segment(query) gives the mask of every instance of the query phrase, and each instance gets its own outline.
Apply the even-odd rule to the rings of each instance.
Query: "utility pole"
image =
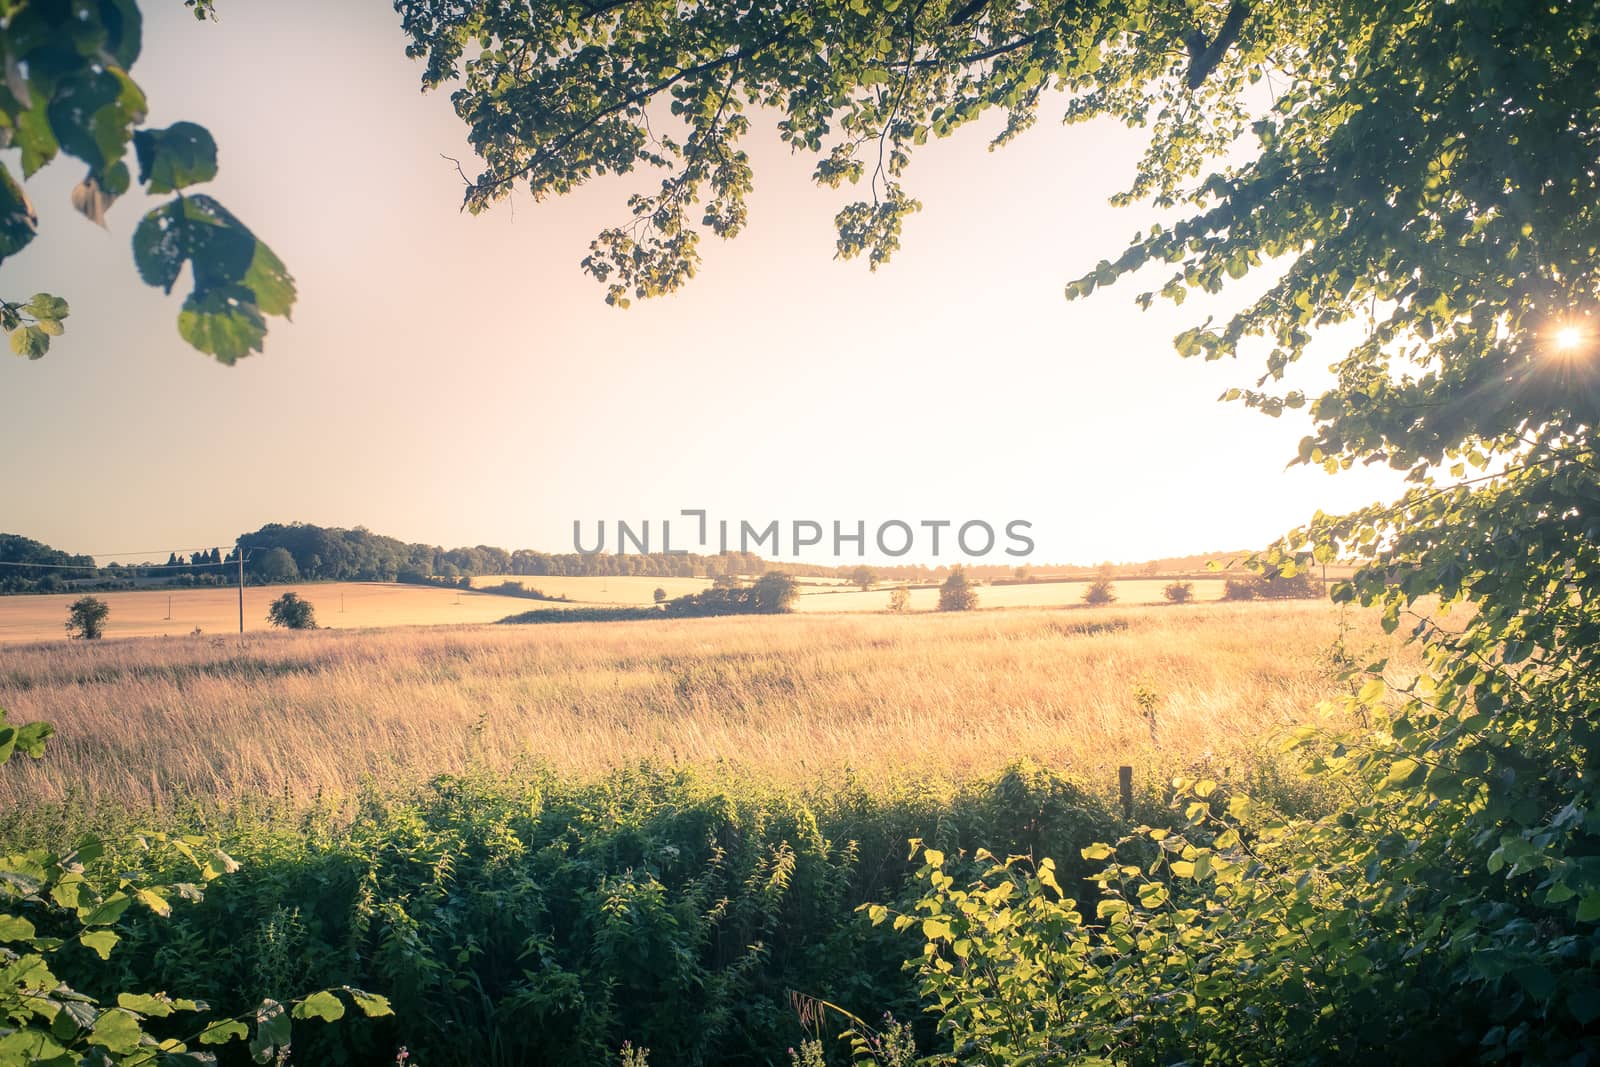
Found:
[[[171,612],[172,604],[172,597],[169,593],[168,602],[168,612],[166,618],[167,620],[171,620],[172,616]]]
[[[239,613],[239,631],[242,636],[244,632],[244,553],[241,545],[237,553],[238,565],[238,591]]]

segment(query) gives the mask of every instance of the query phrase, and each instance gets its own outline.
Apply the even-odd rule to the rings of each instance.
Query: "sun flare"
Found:
[[[1570,352],[1580,347],[1584,341],[1584,335],[1582,330],[1575,326],[1561,327],[1555,332],[1554,339],[1555,346],[1558,351]]]

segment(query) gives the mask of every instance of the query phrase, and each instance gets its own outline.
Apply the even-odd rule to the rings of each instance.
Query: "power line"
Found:
[[[199,567],[221,567],[234,565],[232,560],[213,563],[209,562],[168,564],[119,564],[115,569],[130,570],[192,569]],[[61,564],[0,561],[0,566],[48,569],[69,569],[98,571],[114,569],[110,566],[75,564]]]

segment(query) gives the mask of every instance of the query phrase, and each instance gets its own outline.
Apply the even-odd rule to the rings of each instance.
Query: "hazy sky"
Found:
[[[1113,126],[1061,127],[1049,115],[1017,144],[991,154],[980,129],[919,150],[906,183],[926,208],[908,221],[901,254],[878,273],[833,259],[832,215],[852,195],[811,185],[811,158],[791,156],[758,114],[749,144],[758,181],[747,233],[729,244],[706,237],[702,272],[682,294],[616,311],[578,266],[595,232],[626,217],[625,195],[654,176],[605,180],[564,199],[535,205],[526,194],[480,218],[459,213],[460,178],[442,155],[469,154],[445,94],[422,95],[394,13],[384,1],[225,3],[220,24],[197,24],[176,0],[147,0],[145,50],[133,73],[151,98],[150,126],[186,119],[207,125],[220,145],[220,176],[204,188],[255,229],[291,268],[301,293],[292,324],[273,318],[265,352],[228,369],[186,347],[174,328],[188,273],[170,298],[138,281],[128,243],[140,215],[161,200],[131,193],[111,209],[108,233],[75,215],[66,200],[83,167],[59,160],[28,184],[42,227],[34,246],[0,267],[0,291],[12,298],[49,290],[72,302],[66,333],[43,361],[0,360],[0,527],[79,552],[151,552],[216,545],[270,520],[367,527],[412,541],[571,550],[573,520],[657,520],[694,507],[733,521],[1031,520],[1036,561],[1128,560],[1263,543],[1311,515],[1395,495],[1392,473],[1283,470],[1307,426],[1301,412],[1276,420],[1215,399],[1225,387],[1254,382],[1258,365],[1181,361],[1170,337],[1244,295],[1139,312],[1129,283],[1068,304],[1061,289],[1152,221],[1150,211],[1105,204],[1130,178],[1142,135]]]

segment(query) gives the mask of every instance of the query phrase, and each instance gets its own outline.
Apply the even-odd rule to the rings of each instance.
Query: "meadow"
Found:
[[[245,633],[268,631],[267,605],[290,590],[313,603],[319,627],[354,630],[396,627],[491,623],[527,609],[622,605],[648,606],[654,603],[654,591],[660,587],[672,598],[704,591],[713,583],[703,578],[521,576],[472,578],[474,589],[460,590],[408,584],[371,582],[325,582],[245,587]],[[239,605],[236,587],[136,590],[90,593],[110,606],[106,637],[179,637],[238,634]],[[85,593],[0,596],[0,644],[52,641],[63,637],[68,606]],[[802,578],[794,610],[806,613],[878,613],[887,610],[890,584],[864,591],[841,580]],[[1081,604],[1087,581],[1048,582],[979,587],[981,607],[1063,607]],[[1162,604],[1165,579],[1124,579],[1114,583],[1119,604]],[[508,581],[566,600],[532,601],[477,591]],[[930,612],[937,609],[938,589],[918,588],[910,591],[909,612]],[[1223,581],[1203,578],[1192,581],[1196,601],[1221,600]]]
[[[0,701],[15,721],[48,720],[57,728],[43,760],[15,759],[0,772],[0,846],[69,848],[87,830],[109,843],[88,878],[168,883],[195,877],[151,829],[219,846],[243,865],[164,917],[136,908],[120,919],[113,968],[70,952],[53,964],[75,987],[108,1002],[127,987],[204,999],[218,1018],[320,988],[350,985],[388,996],[396,1014],[320,1027],[296,1021],[293,1063],[406,1065],[616,1063],[625,1042],[649,1049],[652,1066],[787,1063],[786,1049],[839,1031],[798,1017],[790,994],[817,995],[863,1017],[908,1019],[923,1050],[940,1047],[905,962],[919,953],[916,933],[875,927],[860,909],[879,902],[908,909],[920,893],[908,841],[923,840],[969,871],[977,850],[1055,857],[1063,884],[1085,887],[1085,847],[1139,823],[1182,825],[1168,790],[1173,774],[1202,773],[1290,812],[1320,812],[1330,801],[1279,751],[1278,735],[1298,723],[1342,720],[1328,700],[1351,690],[1343,669],[1388,654],[1391,677],[1411,669],[1406,650],[1367,614],[1318,602],[701,618],[521,627],[447,626],[13,644],[0,661]],[[1135,768],[1133,819],[1124,819],[1117,795],[1117,767]],[[242,1050],[222,1050],[221,1064],[248,1062]]]
[[[369,779],[416,781],[477,765],[497,772],[534,762],[564,775],[593,776],[640,759],[675,765],[735,764],[778,784],[796,784],[847,768],[874,776],[910,764],[929,776],[956,779],[992,773],[1019,756],[1095,773],[1132,759],[1175,766],[1246,752],[1273,728],[1299,721],[1339,688],[1329,671],[1343,616],[1326,602],[1299,602],[931,614],[694,619],[543,627],[446,627],[38,644],[10,648],[0,671],[0,705],[22,718],[50,720],[60,732],[50,758],[0,775],[0,809],[30,797],[58,801],[76,792],[98,804],[163,805],[175,796],[342,795]],[[1379,647],[1377,628],[1362,618],[1360,645]]]
[[[206,587],[0,597],[0,643],[64,640],[68,606],[82,595],[93,595],[111,607],[105,628],[106,638],[143,637],[191,637],[198,627],[202,636],[235,635],[239,632],[239,595],[236,587]],[[530,603],[500,596],[417,585],[362,582],[327,582],[245,587],[245,632],[268,631],[267,610],[272,600],[291,590],[314,604],[317,625],[339,630],[416,625],[491,623]]]

